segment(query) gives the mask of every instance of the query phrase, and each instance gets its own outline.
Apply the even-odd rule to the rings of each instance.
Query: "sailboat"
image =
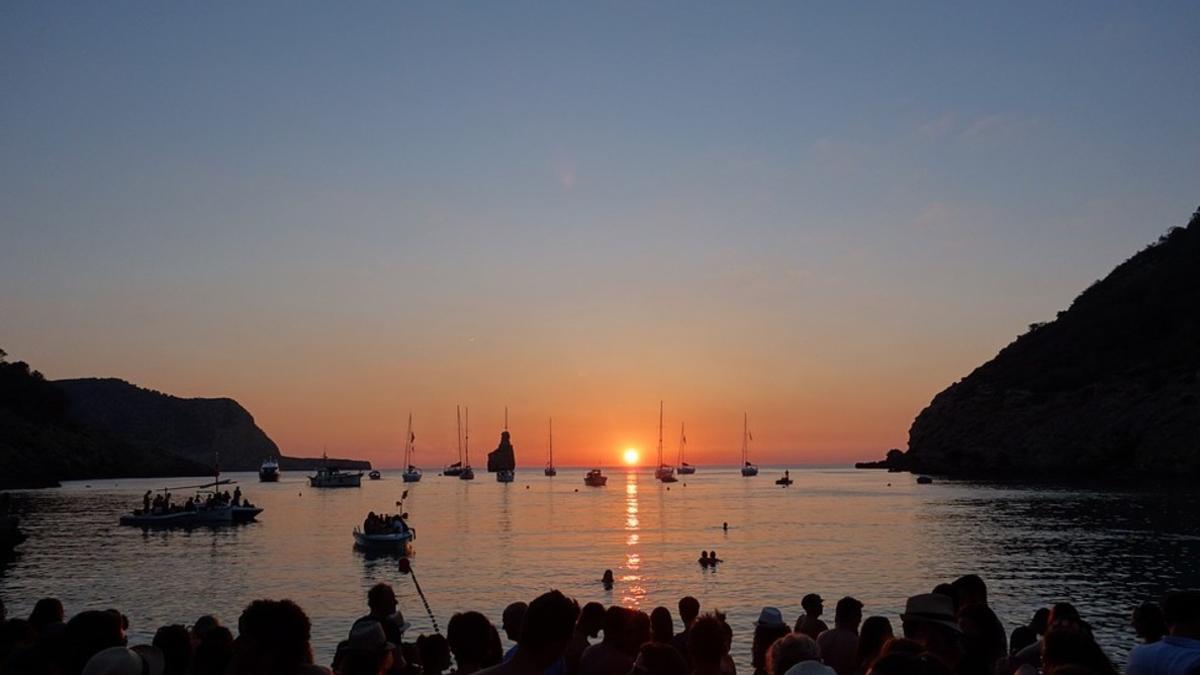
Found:
[[[553,458],[552,427],[552,419],[549,420],[549,457],[547,465],[544,470],[544,475],[550,477],[556,476],[557,471],[554,465]]]
[[[752,438],[748,428],[748,416],[744,412],[744,425],[742,451],[742,461],[741,472],[742,476],[747,477],[756,476],[758,473],[758,467],[750,462],[748,458],[748,443]]]
[[[663,451],[663,402],[660,400],[660,408],[659,431],[657,450],[658,458],[658,467],[655,472],[655,478],[664,483],[678,482],[675,476],[675,469],[664,462]]]
[[[412,464],[412,456],[414,451],[413,444],[415,440],[415,436],[412,430],[412,416],[410,412],[408,420],[408,428],[405,449],[405,469],[402,476],[404,482],[420,482],[422,475],[421,470]]]
[[[456,406],[456,436],[458,448],[458,461],[449,465],[445,466],[442,472],[444,476],[459,476],[463,471],[463,455],[461,407]]]
[[[464,437],[463,435],[464,463],[458,476],[460,480],[474,480],[475,474],[471,466],[469,459],[469,408],[464,410]]]
[[[680,475],[690,475],[695,474],[696,468],[684,460],[686,445],[686,436],[684,423],[681,422],[681,432],[679,444],[677,473]]]

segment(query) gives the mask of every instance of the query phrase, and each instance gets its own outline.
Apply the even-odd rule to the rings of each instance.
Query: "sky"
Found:
[[[752,460],[778,464],[844,463],[905,446],[910,422],[935,394],[988,359],[1032,323],[1051,319],[1083,289],[1200,206],[1200,3],[943,3],[445,3],[78,3],[13,1],[0,4],[0,347],[54,378],[106,376],[183,396],[228,396],[242,403],[287,455],[346,455],[399,466],[407,414],[413,414],[419,463],[434,468],[455,454],[455,405],[469,406],[473,450],[494,449],[507,404],[519,465],[543,463],[550,417],[559,464],[615,464],[627,446],[654,462],[660,400],[664,402],[668,459],[686,422],[689,462],[731,464],[739,461],[743,412],[750,418]]]

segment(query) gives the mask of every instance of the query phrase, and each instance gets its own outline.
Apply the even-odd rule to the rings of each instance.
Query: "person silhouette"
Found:
[[[611,569],[606,569],[602,577],[602,583],[606,590],[611,590],[614,584],[614,577],[613,573]]]
[[[700,556],[698,560],[699,564],[703,567],[707,567],[710,563],[710,559],[707,552],[702,550]]]

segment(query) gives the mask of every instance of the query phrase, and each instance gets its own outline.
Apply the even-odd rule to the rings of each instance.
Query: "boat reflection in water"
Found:
[[[639,552],[640,529],[638,491],[638,475],[634,470],[626,473],[626,487],[625,491],[626,513],[625,525],[627,546],[621,579],[623,592],[622,603],[625,607],[638,608],[646,594],[641,571],[641,556]]]

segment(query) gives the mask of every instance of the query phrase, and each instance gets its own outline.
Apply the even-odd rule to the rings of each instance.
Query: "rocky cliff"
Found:
[[[492,472],[504,470],[515,470],[515,452],[510,439],[510,435],[508,431],[503,431],[501,435],[499,446],[487,455],[487,471]]]
[[[255,423],[253,417],[236,401],[226,398],[182,398],[139,387],[122,380],[90,378],[54,381],[55,385],[66,394],[69,402],[67,412],[70,418],[87,429],[110,434],[138,447],[164,451],[196,463],[211,466],[218,452],[222,471],[256,470],[265,457],[280,457],[278,447]]]
[[[986,476],[1017,475],[1036,478],[1144,475],[1200,475],[1200,214],[1198,210],[1186,227],[1175,228],[1084,291],[1052,322],[1037,324],[959,382],[937,394],[911,425],[904,468],[921,472]]]

